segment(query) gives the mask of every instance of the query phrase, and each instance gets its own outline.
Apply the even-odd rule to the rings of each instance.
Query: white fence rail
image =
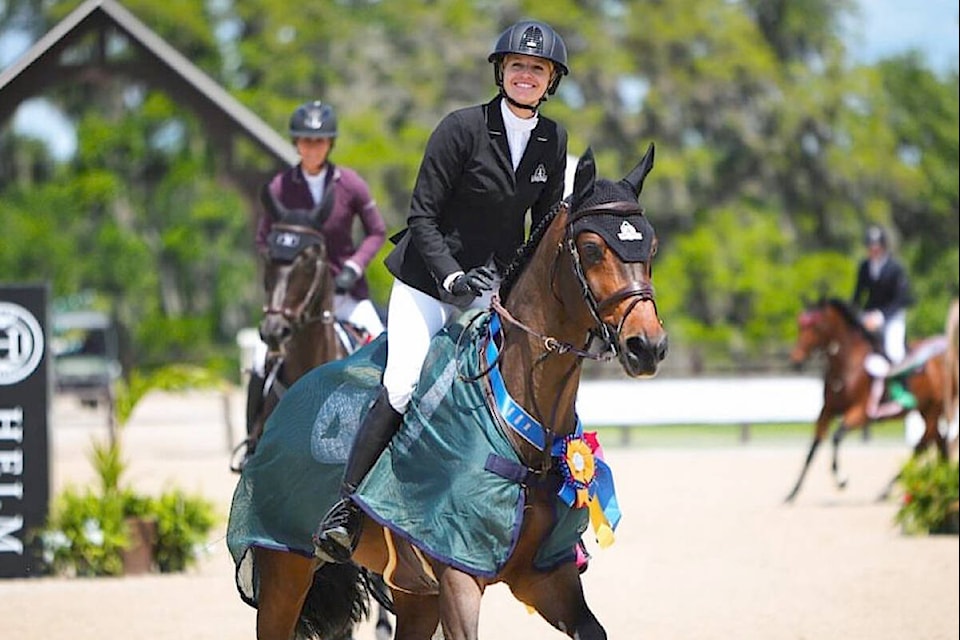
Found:
[[[741,439],[749,439],[749,425],[756,424],[814,422],[823,403],[823,380],[815,377],[780,377],[776,378],[719,378],[620,380],[585,380],[581,382],[577,403],[578,414],[586,428],[623,427],[627,438],[626,428],[649,425],[738,425],[742,428]]]

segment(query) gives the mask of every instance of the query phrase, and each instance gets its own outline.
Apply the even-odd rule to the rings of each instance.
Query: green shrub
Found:
[[[960,467],[956,460],[945,461],[931,455],[910,458],[902,467],[898,481],[903,490],[902,503],[896,515],[896,522],[901,524],[904,532],[910,534],[924,534],[943,527],[951,516],[956,517],[960,492]]]

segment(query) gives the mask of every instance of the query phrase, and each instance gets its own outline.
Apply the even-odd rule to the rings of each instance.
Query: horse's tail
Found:
[[[297,638],[323,640],[338,640],[352,637],[353,628],[369,616],[371,588],[365,571],[351,563],[342,564],[326,563],[314,572],[313,581],[305,599],[297,626]]]

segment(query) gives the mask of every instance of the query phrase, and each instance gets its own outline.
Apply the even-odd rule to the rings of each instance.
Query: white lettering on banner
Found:
[[[0,553],[16,553],[22,556],[23,550],[23,541],[11,535],[20,531],[23,527],[24,518],[21,514],[10,516],[0,516]],[[0,442],[4,441],[22,443],[23,439],[23,410],[20,406],[9,409],[0,409]],[[11,450],[0,450],[0,475],[23,476],[23,452],[20,448]],[[23,499],[24,489],[23,483],[19,481],[12,482],[0,482],[0,510],[3,506],[2,498]]]
[[[0,498],[11,498],[23,499],[23,484],[20,482],[14,482],[10,483],[0,483]],[[0,502],[0,506],[2,506],[2,502]]]
[[[16,407],[12,409],[0,409],[0,440],[9,440],[21,443],[23,439],[23,412],[22,407]]]
[[[0,516],[0,553],[15,553],[22,556],[24,549],[23,541],[12,535],[22,530],[24,522],[23,516],[4,517]]]
[[[6,474],[20,476],[23,474],[23,451],[19,449],[5,451],[0,451],[0,474]]]

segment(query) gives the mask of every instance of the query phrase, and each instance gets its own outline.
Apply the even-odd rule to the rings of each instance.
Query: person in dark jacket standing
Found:
[[[898,364],[906,355],[906,310],[913,302],[909,278],[903,265],[890,254],[886,232],[880,226],[870,226],[866,232],[864,240],[868,255],[860,262],[852,302],[863,311],[861,321],[866,329],[882,337],[883,354],[892,366]],[[902,385],[893,385],[891,389],[894,399],[889,403],[879,404],[885,388],[884,367],[872,366],[869,372],[875,377],[867,410],[871,418],[878,419],[897,414],[905,408],[910,409],[915,402]]]
[[[488,103],[453,111],[442,120],[429,138],[413,191],[406,229],[392,238],[397,244],[386,259],[386,265],[395,278],[387,311],[387,358],[381,391],[361,424],[346,466],[340,500],[325,517],[314,538],[316,556],[328,561],[345,562],[356,546],[361,510],[349,499],[399,427],[416,385],[433,335],[461,310],[489,306],[492,293],[499,283],[499,271],[509,263],[525,239],[525,216],[529,210],[533,229],[563,197],[568,134],[562,126],[540,114],[540,107],[568,72],[566,47],[560,36],[546,23],[529,19],[512,25],[500,35],[489,57],[499,94]]]

